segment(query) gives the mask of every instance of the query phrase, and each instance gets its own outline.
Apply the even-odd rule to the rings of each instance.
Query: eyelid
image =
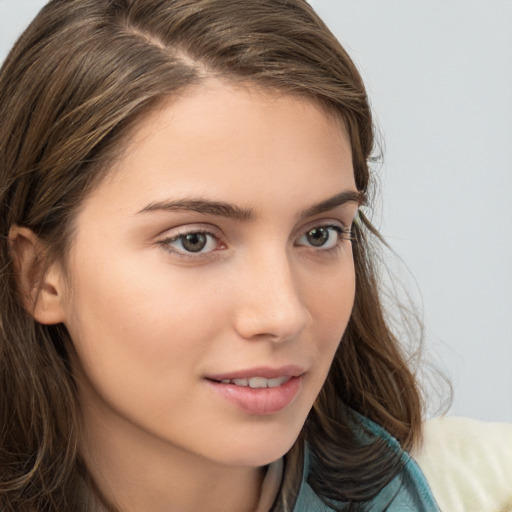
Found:
[[[193,259],[205,258],[209,256],[221,246],[225,244],[218,232],[219,230],[210,225],[207,227],[203,224],[190,224],[171,229],[165,231],[163,236],[155,243],[161,247],[168,253],[182,258]],[[203,234],[213,237],[217,243],[217,247],[207,252],[196,252],[196,253],[184,250],[180,250],[170,244],[177,240],[190,234]]]
[[[351,217],[348,223],[339,218],[323,218],[315,219],[309,222],[302,226],[298,232],[299,236],[309,231],[314,228],[319,227],[335,227],[340,228],[343,232],[347,233],[351,233],[352,227],[355,219]]]
[[[352,241],[351,232],[351,227],[347,227],[344,223],[339,220],[325,219],[319,219],[321,220],[314,221],[302,228],[300,234],[295,240],[294,245],[298,247],[304,247],[306,250],[313,251],[318,254],[329,255],[333,254],[340,250],[342,245],[343,241]],[[336,239],[331,241],[328,237],[326,244],[316,246],[313,244],[306,241],[301,242],[303,238],[305,239],[311,231],[322,228],[329,230],[334,230],[336,233]]]

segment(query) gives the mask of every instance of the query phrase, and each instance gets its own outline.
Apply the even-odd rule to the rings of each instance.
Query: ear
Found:
[[[61,266],[56,263],[47,266],[47,247],[30,229],[14,225],[9,232],[9,243],[19,288],[25,309],[41,324],[57,324],[63,322],[65,318],[63,304],[63,278]]]

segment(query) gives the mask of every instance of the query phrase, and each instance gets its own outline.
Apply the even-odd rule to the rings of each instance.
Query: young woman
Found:
[[[370,110],[360,76],[347,54],[305,1],[292,0],[53,0],[44,8],[13,48],[0,73],[1,312],[0,317],[0,507],[2,511],[215,511],[439,510],[425,477],[408,454],[421,437],[421,402],[417,384],[397,341],[385,322],[371,245],[379,236],[359,207],[367,202],[372,183],[368,164],[374,146]]]

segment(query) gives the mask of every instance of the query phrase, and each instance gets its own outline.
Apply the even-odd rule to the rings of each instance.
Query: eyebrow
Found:
[[[149,204],[138,213],[161,211],[173,212],[174,211],[184,211],[188,210],[212,215],[230,218],[240,221],[247,221],[253,218],[253,214],[252,209],[245,209],[223,202],[214,201],[199,199],[181,199],[183,200],[155,202]]]
[[[252,209],[247,209],[223,202],[200,199],[180,199],[182,200],[152,202],[137,213],[155,212],[191,211],[217,216],[224,217],[239,221],[251,221],[254,217],[254,213]],[[364,193],[353,190],[347,190],[333,196],[304,210],[300,214],[300,218],[305,218],[334,209],[349,202],[354,202],[360,205],[364,203]]]
[[[346,190],[306,209],[302,211],[300,217],[305,218],[321,213],[326,212],[350,202],[354,202],[360,207],[365,201],[365,197],[362,192],[354,190]]]

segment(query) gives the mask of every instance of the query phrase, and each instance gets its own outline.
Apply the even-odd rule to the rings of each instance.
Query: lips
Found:
[[[252,415],[270,415],[281,411],[292,403],[301,390],[304,371],[300,366],[292,365],[275,369],[269,368],[254,368],[221,375],[209,376],[206,380],[210,388],[223,398],[243,411]]]
[[[212,375],[208,375],[207,378],[214,381],[220,382],[224,380],[228,380],[232,381],[237,380],[249,380],[252,378],[261,378],[271,380],[286,377],[298,377],[305,373],[305,370],[301,367],[297,365],[287,365],[278,368],[264,367],[256,367],[248,369],[235,371],[223,374]]]
[[[277,387],[282,385],[288,381],[293,377],[289,376],[283,376],[272,379],[267,379],[263,377],[258,377],[235,379],[225,379],[221,380],[221,384],[233,384],[237,386],[248,387],[255,389],[262,388],[272,388]]]

